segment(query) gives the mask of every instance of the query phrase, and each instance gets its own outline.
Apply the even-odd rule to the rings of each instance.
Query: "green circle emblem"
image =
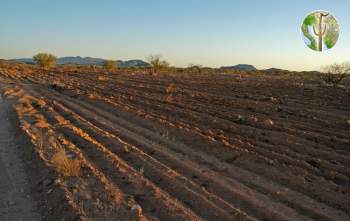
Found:
[[[319,10],[311,13],[307,15],[302,24],[301,28],[303,39],[306,45],[312,50],[321,52],[330,49],[334,47],[337,42],[339,37],[340,29],[339,25],[336,19],[333,15],[326,11]]]

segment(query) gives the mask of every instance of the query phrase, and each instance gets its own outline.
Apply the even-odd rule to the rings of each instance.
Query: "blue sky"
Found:
[[[150,54],[160,54],[174,66],[186,66],[191,63],[215,67],[245,63],[252,64],[260,68],[268,68],[273,67],[294,70],[313,70],[333,62],[350,61],[350,0],[344,0],[192,0],[102,0],[98,1],[94,0],[0,0],[0,58],[9,58],[30,57],[38,52],[49,52],[59,56],[87,56],[114,59],[132,59],[137,58],[144,59]],[[305,46],[300,33],[300,26],[305,16],[310,12],[319,9],[330,11],[338,20],[342,29],[337,45],[332,49],[321,53],[312,51]]]

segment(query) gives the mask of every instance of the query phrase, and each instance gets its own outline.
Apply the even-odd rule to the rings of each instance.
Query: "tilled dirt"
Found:
[[[7,100],[3,101],[0,96],[0,175],[1,179],[0,186],[0,221],[7,221],[22,220],[29,221],[52,220],[74,220],[78,215],[65,201],[65,195],[64,191],[55,188],[54,180],[57,175],[53,169],[45,166],[36,154],[33,154],[33,147],[26,137],[21,132],[16,114],[13,108],[13,100]]]
[[[63,177],[59,175],[57,185],[66,194],[66,200],[81,219],[96,220],[350,220],[350,93],[348,87],[329,87],[321,85],[306,86],[299,78],[253,74],[249,75],[210,75],[152,76],[141,74],[65,73],[54,73],[42,71],[18,72],[2,69],[0,75],[7,84],[3,91],[5,97],[18,100],[16,108],[22,131],[29,136],[40,159],[52,168],[50,161],[56,150],[50,142],[53,138],[68,151],[72,152],[82,163],[82,174],[78,177]]]

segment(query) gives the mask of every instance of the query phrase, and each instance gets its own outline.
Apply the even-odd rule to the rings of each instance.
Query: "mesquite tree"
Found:
[[[159,70],[164,69],[169,67],[169,63],[166,61],[161,59],[161,55],[150,55],[147,59],[149,62],[151,66],[153,74],[156,74]]]
[[[117,66],[116,61],[112,60],[105,60],[103,65],[106,70],[111,71],[115,70],[115,69]]]
[[[33,57],[33,60],[41,67],[46,68],[50,68],[56,65],[57,57],[51,54],[47,53],[39,53]]]
[[[324,75],[321,77],[322,79],[326,84],[335,86],[339,84],[346,78],[350,76],[350,62],[346,62],[341,64],[335,63],[330,65],[323,68]]]

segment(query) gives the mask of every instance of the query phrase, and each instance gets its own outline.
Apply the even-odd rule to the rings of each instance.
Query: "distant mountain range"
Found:
[[[66,64],[88,65],[103,65],[105,59],[100,58],[84,57],[76,56],[78,57],[61,57],[57,59],[57,64],[61,65]],[[136,59],[134,60],[128,60],[124,61],[120,60],[116,61],[117,66],[121,68],[138,67],[146,67],[150,66],[150,64],[142,60]],[[8,61],[13,62],[21,62],[29,64],[33,64],[35,63],[33,59],[31,58],[22,58],[18,59],[12,59]]]
[[[258,71],[258,69],[256,68],[252,65],[246,64],[237,64],[239,65],[231,66],[225,66],[221,67],[221,69],[228,70],[232,70],[249,71]],[[259,71],[261,71],[267,73],[286,73],[290,72],[289,70],[274,68],[270,68],[268,69],[260,69]]]
[[[122,68],[131,67],[149,67],[150,65],[150,64],[142,60],[136,59],[137,60],[133,59],[135,60],[120,61],[122,60],[117,61],[117,66]]]
[[[61,65],[66,64],[89,65],[103,65],[105,59],[100,58],[84,57],[77,56],[75,57],[70,56],[68,57],[61,57],[57,59],[57,64]],[[142,60],[138,59],[134,59],[132,60],[126,60],[124,61],[120,60],[116,61],[117,67],[123,68],[138,67],[148,67],[151,65],[150,64]],[[223,66],[219,69],[228,70],[252,71],[256,71],[258,70],[255,66],[248,64],[237,64],[239,65],[229,66]],[[22,58],[18,59],[11,59],[7,61],[14,62],[20,62],[29,64],[33,64],[35,63],[33,59],[34,58]],[[275,68],[269,68],[271,69],[259,70],[268,73],[282,73],[289,72],[291,71]]]
[[[220,69],[229,70],[234,70],[249,71],[254,71],[258,70],[252,65],[246,64],[237,64],[239,65],[231,66],[226,66],[220,67]]]

